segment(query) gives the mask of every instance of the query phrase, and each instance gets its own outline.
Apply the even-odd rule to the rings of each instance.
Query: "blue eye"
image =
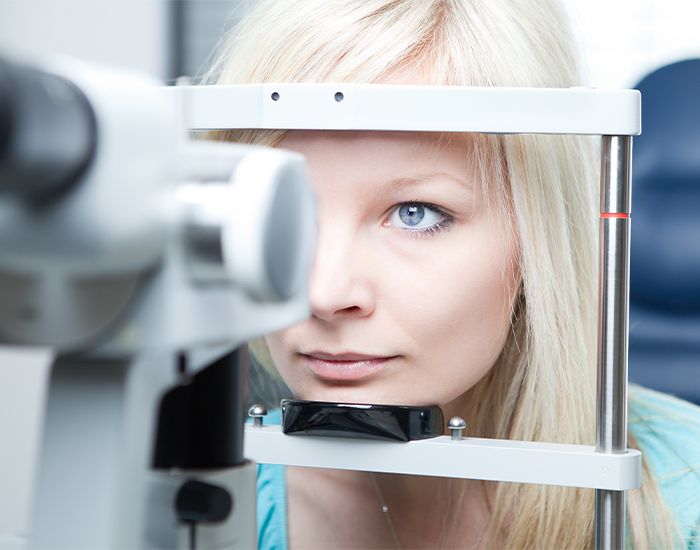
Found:
[[[398,212],[400,219],[406,224],[412,227],[418,226],[425,216],[425,207],[419,204],[409,204],[407,205],[403,205],[399,207]]]
[[[452,220],[452,218],[435,206],[426,203],[414,202],[399,204],[392,212],[388,221],[388,225],[415,233],[435,233],[445,228]]]

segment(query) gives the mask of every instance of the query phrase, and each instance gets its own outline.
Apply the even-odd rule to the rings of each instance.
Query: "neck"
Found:
[[[434,546],[447,547],[477,548],[483,543],[481,539],[489,519],[486,485],[480,481],[409,475],[359,472],[346,472],[356,477],[357,483],[371,488],[374,482],[379,489],[381,498],[388,507],[391,520],[404,546],[409,541],[418,548],[421,540],[428,547]],[[441,406],[445,422],[444,435],[450,435],[447,426],[448,420],[455,416],[463,417],[467,424],[464,435],[469,437],[470,417],[469,394],[463,394],[451,402]]]
[[[482,539],[489,517],[484,482],[392,474],[373,474],[366,472],[289,467],[287,471],[287,485],[289,498],[290,538],[300,547],[339,547],[350,543],[367,547],[404,548],[486,548]],[[387,506],[390,522],[382,510],[382,504]]]
[[[460,480],[445,478],[391,474],[374,474],[355,472],[364,477],[374,476],[395,528],[404,546],[410,541],[414,546],[477,548],[488,519],[488,511],[485,487],[482,482],[471,480]]]

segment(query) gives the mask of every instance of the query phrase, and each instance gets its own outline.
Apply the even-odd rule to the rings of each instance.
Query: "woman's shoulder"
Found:
[[[628,423],[629,429],[650,458],[662,459],[670,468],[679,463],[687,463],[686,468],[700,468],[700,407],[669,395],[635,385],[630,385]]]
[[[700,471],[700,407],[672,396],[637,386],[630,386],[628,423],[630,432],[635,438],[651,470],[657,479],[666,502],[677,518],[684,537],[700,545]],[[694,548],[693,543],[688,546]]]

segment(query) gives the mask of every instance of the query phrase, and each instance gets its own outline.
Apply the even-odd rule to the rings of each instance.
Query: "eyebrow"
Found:
[[[386,182],[387,186],[391,189],[410,185],[414,185],[427,182],[438,179],[445,179],[453,182],[457,184],[465,190],[472,191],[474,186],[473,184],[445,172],[435,171],[418,173],[409,176],[404,176],[393,179]]]

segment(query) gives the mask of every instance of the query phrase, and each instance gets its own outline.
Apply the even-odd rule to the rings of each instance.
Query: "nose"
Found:
[[[320,224],[316,252],[311,273],[309,293],[311,312],[315,318],[328,322],[370,316],[375,307],[375,294],[372,287],[372,269],[364,254],[359,237],[349,228],[342,228],[337,223],[324,227]]]

